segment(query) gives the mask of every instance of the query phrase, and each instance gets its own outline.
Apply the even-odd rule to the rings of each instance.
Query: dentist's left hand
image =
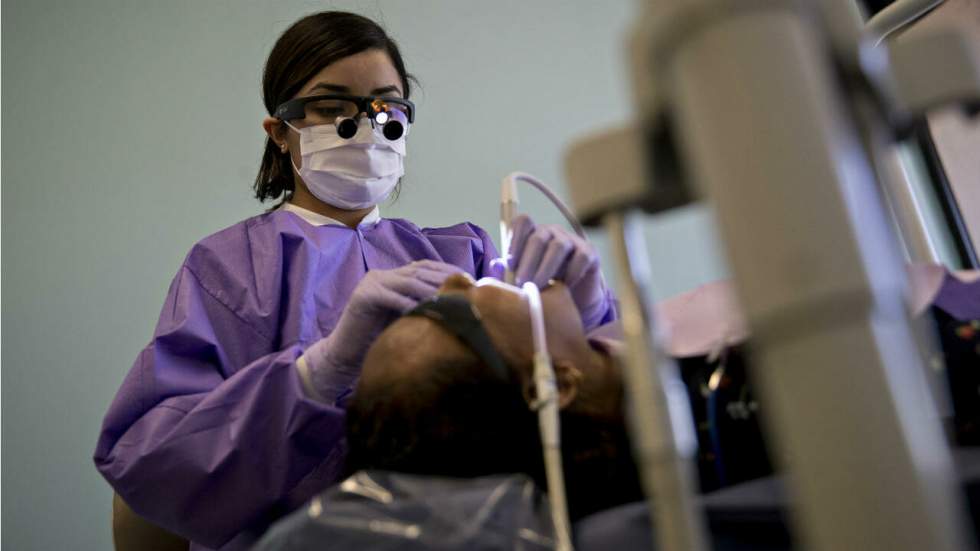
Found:
[[[559,226],[549,225],[537,226],[526,214],[515,217],[512,226],[513,235],[508,258],[518,286],[530,280],[542,289],[552,279],[564,282],[568,287],[587,331],[607,321],[615,314],[612,296],[607,290],[601,274],[598,253],[587,241]]]
[[[360,372],[361,365],[369,347],[386,326],[399,316],[419,303],[433,296],[446,278],[461,271],[459,267],[432,260],[420,260],[392,270],[370,270],[355,288],[350,299],[333,331],[304,352],[303,357],[308,368],[312,386],[324,401],[332,402],[354,383]]]

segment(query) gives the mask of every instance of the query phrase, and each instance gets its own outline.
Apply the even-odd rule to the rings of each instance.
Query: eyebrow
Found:
[[[350,94],[350,88],[346,86],[322,82],[319,82],[311,88],[311,91],[316,90],[325,90],[345,94]],[[382,87],[371,90],[370,95],[375,96],[380,96],[394,92],[402,95],[400,90],[395,84]]]

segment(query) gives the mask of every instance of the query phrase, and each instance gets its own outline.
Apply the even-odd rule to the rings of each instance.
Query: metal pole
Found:
[[[652,526],[661,551],[703,551],[707,549],[704,520],[696,504],[692,462],[696,449],[693,422],[685,387],[679,376],[676,364],[654,346],[650,311],[646,289],[650,286],[649,268],[643,236],[631,219],[621,212],[613,212],[602,219],[610,236],[617,265],[618,289],[622,322],[629,352],[625,367],[626,390],[632,442],[649,507]]]

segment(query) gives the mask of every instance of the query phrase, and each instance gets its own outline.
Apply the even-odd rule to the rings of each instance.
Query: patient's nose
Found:
[[[462,272],[451,275],[447,278],[439,288],[439,293],[464,292],[474,287],[474,279],[467,273]]]

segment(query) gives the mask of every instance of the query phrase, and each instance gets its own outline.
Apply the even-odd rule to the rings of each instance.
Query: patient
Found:
[[[447,279],[439,294],[465,297],[477,312],[493,346],[507,365],[502,377],[441,323],[418,316],[403,316],[380,335],[368,353],[357,388],[348,405],[348,474],[367,470],[324,493],[269,532],[260,550],[289,551],[321,548],[323,542],[375,543],[406,549],[538,549],[527,538],[518,546],[506,537],[548,527],[547,515],[539,515],[541,499],[509,500],[500,496],[523,488],[476,476],[517,473],[527,475],[545,489],[536,415],[527,405],[533,399],[531,330],[527,306],[517,289],[490,281],[478,285],[464,275]],[[691,394],[701,449],[701,486],[704,491],[767,475],[771,468],[763,446],[755,404],[742,360],[734,349],[722,354],[711,353],[720,343],[732,348],[749,335],[729,284],[711,284],[658,305],[658,319],[670,332],[667,351],[678,358]],[[566,287],[557,283],[542,291],[549,349],[560,386],[563,460],[571,517],[576,521],[594,512],[642,500],[623,420],[624,392],[621,371],[602,342],[586,338]],[[949,372],[969,379],[961,390],[971,393],[967,420],[980,419],[975,398],[980,379],[973,367],[980,350],[978,278],[964,296],[959,281],[934,282],[924,299],[912,302],[917,313],[930,304],[943,316],[937,319],[947,358],[962,357],[961,368]],[[782,520],[742,523],[731,518],[734,493],[717,493],[718,516],[712,526],[715,548],[789,548],[790,537]],[[606,535],[617,541],[650,536],[644,508],[634,505],[576,523],[577,549],[610,548]],[[704,391],[718,372],[716,413],[713,418]],[[478,536],[497,537],[498,546],[471,546]],[[701,436],[713,425],[717,442]],[[443,544],[450,535],[455,545]]]
[[[491,280],[479,285],[462,273],[446,280],[439,295],[460,294],[470,301],[508,372],[505,378],[495,373],[465,344],[440,323],[425,317],[405,316],[385,330],[368,352],[359,382],[347,411],[349,473],[367,469],[453,477],[472,477],[500,473],[525,473],[545,489],[537,416],[528,406],[535,396],[532,375],[533,350],[528,305],[517,289]],[[563,453],[570,514],[573,520],[603,509],[643,499],[624,424],[624,390],[620,370],[606,348],[586,338],[575,306],[564,284],[555,283],[541,292],[548,344],[559,386]]]

